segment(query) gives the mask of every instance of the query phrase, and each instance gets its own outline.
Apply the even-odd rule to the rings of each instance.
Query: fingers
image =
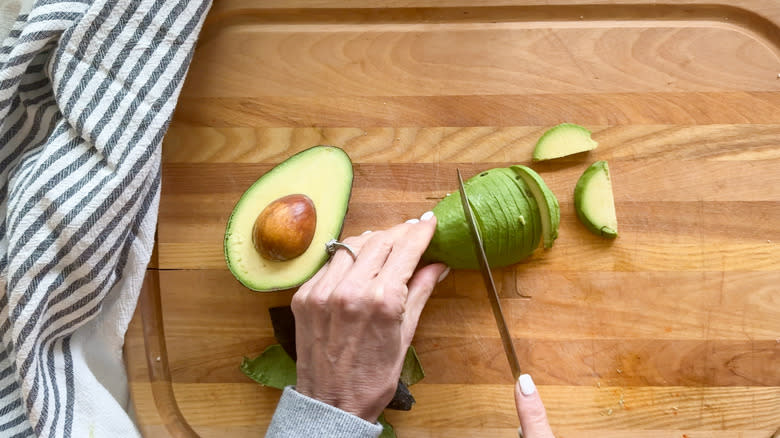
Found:
[[[380,271],[393,247],[393,240],[385,233],[371,233],[373,234],[363,246],[359,256],[352,265],[338,284],[334,292],[338,294],[342,301],[339,307],[353,315],[358,314],[361,307],[368,304],[369,300],[375,298],[369,293],[371,290],[370,285]],[[382,292],[384,288],[376,288]]]
[[[394,243],[390,236],[383,233],[372,233],[362,247],[360,253],[360,257],[357,258],[350,270],[349,276],[357,273],[361,280],[371,280],[379,273],[394,246]]]
[[[419,219],[414,219],[381,232],[367,232],[355,237],[346,238],[343,243],[351,247],[358,256],[355,260],[347,250],[337,250],[329,262],[310,280],[299,288],[294,300],[300,302],[312,299],[322,304],[337,287],[348,289],[354,293],[365,292],[364,287],[375,278],[387,287],[376,289],[384,295],[388,292],[393,292],[398,297],[387,297],[393,301],[400,300],[399,304],[403,309],[408,296],[407,283],[413,275],[421,256],[427,247],[436,228],[436,219],[432,212],[427,212]]]
[[[324,275],[326,272],[328,267],[327,263],[319,269],[313,276],[302,285],[298,289],[293,296],[291,304],[294,314],[297,310],[299,305],[304,302],[312,288]]]
[[[524,438],[554,438],[554,436],[548,422],[545,409],[532,378],[527,374],[522,374],[516,383],[515,388],[515,400],[522,431]]]
[[[406,284],[412,276],[436,229],[436,219],[432,212],[426,212],[421,218],[420,222],[403,224],[390,230],[395,232],[396,236],[393,248],[379,276],[390,281],[397,281]]]
[[[413,276],[409,282],[408,287],[408,295],[402,327],[403,345],[407,347],[409,346],[413,337],[422,311],[437,283],[444,279],[449,272],[449,267],[440,263],[436,263],[424,267],[418,270]]]
[[[338,249],[331,258],[329,262],[322,268],[325,272],[316,283],[312,282],[312,287],[309,294],[329,294],[342,280],[355,263],[350,253],[345,249]],[[344,239],[343,243],[351,247],[359,259],[363,251],[363,245],[371,238],[374,233],[369,233],[359,236],[349,237]]]

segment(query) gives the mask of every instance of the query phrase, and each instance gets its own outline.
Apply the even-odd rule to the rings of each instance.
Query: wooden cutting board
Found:
[[[319,143],[340,146],[354,159],[355,180],[343,235],[388,227],[429,210],[443,195],[456,189],[456,166],[468,176],[492,167],[526,163],[541,173],[561,203],[560,237],[550,251],[538,250],[527,262],[495,272],[522,367],[535,378],[558,437],[725,437],[768,438],[780,427],[780,22],[780,3],[774,0],[733,0],[727,7],[704,0],[639,4],[624,1],[394,0],[295,0],[289,1],[219,0],[208,17],[163,148],[164,160],[156,261],[150,272],[158,281],[168,360],[157,347],[144,351],[142,319],[137,315],[126,337],[126,355],[134,409],[145,437],[169,436],[165,426],[178,427],[170,398],[155,405],[147,365],[148,354],[159,395],[165,396],[168,378],[183,418],[202,437],[261,437],[281,393],[248,380],[237,369],[243,355],[254,356],[274,342],[267,307],[288,304],[293,292],[253,293],[242,287],[228,272],[221,252],[224,227],[235,201],[256,178],[290,155]],[[400,437],[515,437],[517,424],[510,373],[478,272],[456,271],[438,287],[423,314],[414,343],[428,376],[411,390],[418,401],[412,411],[387,413]],[[610,163],[621,236],[611,243],[588,233],[575,217],[572,194],[577,178],[591,162],[602,159]],[[590,128],[600,147],[590,153],[539,164],[529,160],[536,140],[549,126],[570,121]],[[156,341],[159,327],[147,321],[147,336]]]

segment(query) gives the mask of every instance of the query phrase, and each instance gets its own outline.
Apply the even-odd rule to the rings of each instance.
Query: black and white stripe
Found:
[[[211,1],[110,0],[91,2],[38,1],[30,12],[19,17],[0,51],[0,279],[0,436],[19,437],[36,436],[67,437],[106,433],[138,435],[123,410],[93,371],[95,357],[108,354],[103,360],[121,363],[119,351],[152,247],[160,184],[160,147],[193,52],[195,40]],[[93,351],[98,345],[111,352]]]

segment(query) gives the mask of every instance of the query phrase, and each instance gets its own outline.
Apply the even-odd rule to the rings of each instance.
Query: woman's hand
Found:
[[[522,374],[516,383],[515,388],[515,398],[517,410],[521,425],[520,438],[554,438],[554,436],[546,416],[546,411],[532,379],[529,374]]]
[[[297,348],[297,391],[374,423],[395,392],[404,357],[413,337],[421,312],[437,282],[446,276],[448,269],[444,264],[433,264],[417,269],[419,260],[433,235],[437,221],[432,212],[427,212],[420,220],[414,219],[384,231],[367,232],[360,236],[347,238],[344,242],[357,254],[354,260],[347,250],[339,249],[325,266],[297,291],[292,300],[292,309],[295,315]]]

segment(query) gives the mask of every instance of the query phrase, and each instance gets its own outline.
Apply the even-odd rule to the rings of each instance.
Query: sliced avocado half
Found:
[[[615,238],[618,234],[618,226],[612,186],[608,165],[606,161],[597,161],[584,171],[575,186],[574,197],[575,210],[580,221],[594,234],[607,238]]]
[[[540,210],[531,190],[521,177],[512,168],[495,168],[481,173],[467,180],[464,185],[483,240],[485,252],[491,267],[497,268],[514,264],[529,256],[539,246],[541,231]],[[460,197],[457,192],[443,198],[433,209],[437,219],[436,231],[423,257],[424,260],[442,262],[455,269],[478,269],[479,267],[469,230],[462,207]]]
[[[555,239],[558,237],[558,229],[560,221],[560,211],[559,204],[556,197],[548,187],[540,175],[528,167],[519,165],[509,167],[526,183],[534,197],[539,208],[540,214],[543,244],[545,249],[551,248]]]
[[[591,150],[597,147],[598,143],[591,138],[591,132],[586,128],[576,124],[570,123],[563,123],[552,128],[545,132],[538,141],[533,152],[533,161],[539,161],[557,158]]]
[[[227,265],[234,276],[248,288],[257,291],[270,291],[288,289],[304,283],[328,260],[325,244],[340,235],[351,192],[353,173],[351,160],[342,149],[330,146],[315,146],[294,155],[270,170],[249,187],[236,204],[226,226],[224,248]]]

